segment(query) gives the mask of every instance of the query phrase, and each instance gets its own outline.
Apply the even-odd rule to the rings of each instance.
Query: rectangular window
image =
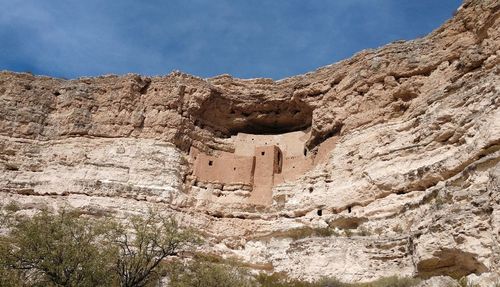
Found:
[[[213,165],[213,161],[211,160],[209,160],[208,165],[211,166]]]

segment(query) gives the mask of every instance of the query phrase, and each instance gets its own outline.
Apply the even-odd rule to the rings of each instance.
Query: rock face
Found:
[[[0,202],[15,201],[24,209],[70,205],[95,215],[112,214],[122,219],[133,213],[144,213],[151,207],[176,216],[181,223],[194,226],[208,236],[202,251],[245,261],[257,270],[285,272],[291,276],[306,279],[335,276],[345,281],[365,281],[392,274],[427,277],[439,275],[458,277],[475,274],[500,272],[500,49],[500,3],[496,0],[466,0],[451,20],[426,37],[409,42],[396,42],[377,50],[366,50],[351,58],[304,75],[277,81],[266,79],[241,80],[225,75],[210,79],[203,79],[176,72],[164,77],[149,78],[133,75],[62,80],[8,72],[0,72]],[[269,137],[296,131],[308,132],[303,146],[322,161],[291,179],[275,183],[270,189],[270,203],[262,206],[242,199],[252,193],[252,187],[234,185],[228,189],[216,181],[198,185],[190,150],[195,149],[207,155],[235,152],[234,138],[243,133]],[[331,142],[326,150],[319,148],[326,142]]]

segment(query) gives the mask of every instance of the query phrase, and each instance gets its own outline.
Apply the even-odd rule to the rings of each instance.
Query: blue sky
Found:
[[[0,0],[0,70],[27,71],[37,74],[69,78],[107,74],[139,73],[146,75],[162,75],[177,70],[203,77],[209,77],[226,73],[242,78],[267,77],[277,79],[304,73],[349,57],[363,49],[379,47],[392,41],[420,37],[434,30],[447,20],[461,4],[461,0],[156,0],[146,1],[128,0]]]

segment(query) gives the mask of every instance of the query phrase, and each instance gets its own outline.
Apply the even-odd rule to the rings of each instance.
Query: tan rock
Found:
[[[472,274],[468,276],[467,276],[466,280],[468,284],[472,286],[483,287],[493,286],[495,287],[499,285],[500,285],[500,274],[490,273],[484,273],[480,275]]]
[[[57,207],[69,205],[95,215],[106,213],[122,218],[154,208],[176,216],[181,223],[195,227],[209,237],[202,250],[229,257],[235,256],[246,262],[304,279],[334,276],[349,282],[367,281],[394,274],[426,277],[440,275],[458,277],[500,272],[500,92],[498,0],[471,0],[464,3],[453,19],[426,37],[409,42],[396,42],[376,50],[363,51],[351,58],[306,74],[277,81],[266,79],[239,79],[226,75],[205,80],[178,72],[154,78],[131,75],[64,80],[0,71],[0,204],[16,200],[25,212],[46,206]],[[222,180],[200,180],[200,174],[193,171],[194,161],[188,151],[195,149],[208,156],[224,153],[238,154],[237,134],[257,134],[265,140],[300,131],[307,136],[300,138],[300,146],[312,163],[292,177],[273,180],[267,187],[268,205],[259,205],[250,201],[255,185],[251,175],[246,182]]]
[[[417,285],[417,287],[460,287],[460,285],[457,281],[450,277],[446,276],[436,276],[431,278],[424,281]]]

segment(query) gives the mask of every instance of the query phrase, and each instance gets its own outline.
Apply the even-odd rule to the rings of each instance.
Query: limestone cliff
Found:
[[[121,218],[154,207],[176,216],[182,223],[197,227],[209,239],[202,251],[243,260],[256,269],[287,273],[291,276],[308,279],[323,276],[335,276],[345,281],[364,281],[391,274],[424,276],[449,275],[457,277],[473,273],[500,272],[500,64],[500,4],[498,0],[466,0],[452,19],[426,37],[408,42],[395,42],[376,50],[364,51],[349,59],[303,75],[276,81],[268,79],[237,79],[227,75],[206,79],[175,72],[164,77],[112,76],[66,80],[7,72],[0,72],[0,202],[16,201],[25,209],[69,205],[96,215],[108,213]],[[225,188],[216,183],[197,185],[189,152],[194,148],[206,154],[236,151],[231,139],[238,134],[276,135],[294,131],[308,131],[305,148],[318,156],[321,144],[334,138],[335,143],[324,155],[325,159],[295,179],[273,185],[271,205],[259,205],[243,200],[249,191],[237,187]]]

